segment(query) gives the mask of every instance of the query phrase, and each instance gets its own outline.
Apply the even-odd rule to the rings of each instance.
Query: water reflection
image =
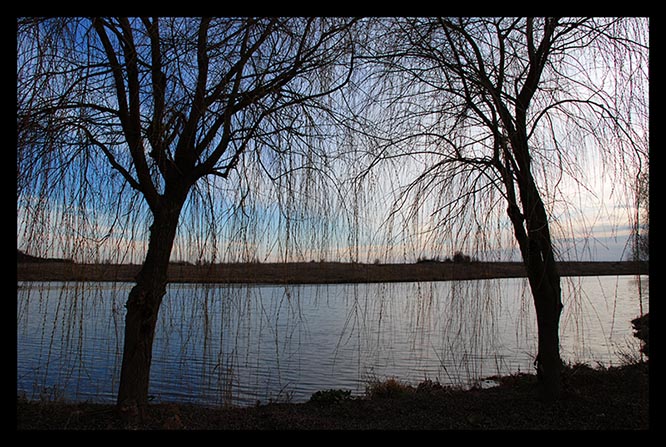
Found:
[[[524,279],[492,280],[423,283],[323,285],[316,286],[170,285],[160,310],[151,371],[151,395],[158,401],[181,401],[217,405],[230,403],[244,405],[273,400],[304,401],[316,390],[342,387],[360,395],[369,379],[394,377],[415,383],[427,378],[446,384],[464,385],[491,375],[531,371],[536,345],[536,328],[530,292]],[[24,283],[17,293],[18,391],[33,399],[63,397],[79,400],[114,401],[121,359],[125,303],[131,283]],[[633,336],[630,321],[640,313],[639,294],[635,277],[570,278],[563,283],[562,354],[565,361],[616,364],[626,355],[637,355],[639,343]],[[646,289],[640,297],[645,312],[648,298]]]

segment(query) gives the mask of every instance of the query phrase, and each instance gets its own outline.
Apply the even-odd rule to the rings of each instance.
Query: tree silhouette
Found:
[[[331,160],[329,135],[322,127],[327,118],[342,130],[351,154],[336,154],[363,180],[379,183],[379,168],[391,164],[390,179],[399,186],[391,217],[403,214],[408,221],[432,204],[432,233],[466,251],[466,241],[481,237],[487,244],[491,228],[510,227],[527,271],[537,317],[539,341],[536,364],[543,397],[556,399],[560,392],[559,321],[562,305],[556,241],[552,230],[578,205],[563,185],[574,183],[577,192],[586,190],[586,166],[600,161],[619,192],[647,166],[647,19],[537,18],[370,18],[362,21],[342,18],[117,18],[17,19],[17,193],[21,238],[39,249],[39,257],[60,249],[65,258],[99,258],[96,248],[121,235],[132,235],[114,246],[122,259],[145,233],[145,260],[128,299],[118,405],[130,414],[147,403],[153,336],[179,225],[216,237],[212,227],[217,221],[236,222],[246,259],[259,259],[250,250],[258,227],[243,221],[250,192],[261,174],[288,193],[277,201],[289,227],[293,215],[302,211],[300,198],[314,197],[324,214],[330,209],[327,195],[314,192],[312,172],[326,170]],[[364,226],[361,212],[373,194],[361,198],[362,182],[349,182],[351,207],[348,222],[354,233]],[[350,258],[358,260],[359,235],[348,236]],[[210,248],[194,240],[200,264]],[[471,260],[460,252],[459,262]]]
[[[128,215],[141,215],[150,221],[147,249],[142,267],[127,302],[123,357],[117,404],[130,416],[147,403],[154,331],[162,298],[166,292],[167,269],[183,207],[210,195],[211,184],[229,179],[238,169],[247,153],[269,173],[271,166],[292,168],[315,167],[315,153],[291,151],[290,139],[303,139],[306,129],[315,137],[315,115],[326,108],[320,100],[346,83],[353,63],[353,41],[348,34],[355,20],[328,18],[82,18],[18,19],[17,194],[29,221],[47,221],[57,215],[89,220],[88,213],[116,209],[112,221],[130,221]]]
[[[535,360],[542,397],[551,400],[560,396],[559,320],[563,305],[552,224],[575,207],[575,199],[561,189],[566,182],[586,191],[585,162],[594,148],[608,175],[614,175],[618,190],[639,172],[647,156],[647,21],[643,19],[541,18],[402,18],[374,20],[372,31],[383,38],[367,48],[362,69],[377,74],[359,90],[367,92],[364,106],[354,124],[370,140],[374,155],[361,172],[361,178],[387,164],[398,170],[407,160],[417,167],[401,173],[412,178],[401,190],[395,202],[396,210],[405,209],[414,220],[429,201],[433,205],[431,231],[450,235],[455,224],[462,228],[450,237],[454,242],[478,236],[488,241],[487,231],[503,226],[498,209],[508,218],[528,276],[538,322],[538,352]]]

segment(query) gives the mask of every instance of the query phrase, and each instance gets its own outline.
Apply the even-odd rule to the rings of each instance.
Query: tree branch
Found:
[[[195,135],[199,121],[206,109],[206,89],[208,80],[209,60],[207,52],[208,34],[211,18],[204,17],[201,20],[197,35],[197,51],[196,55],[197,65],[197,77],[194,96],[190,110],[189,115],[182,131],[175,151],[174,160],[180,171],[184,174],[190,172],[194,165],[196,159],[195,148]]]
[[[159,200],[159,196],[150,175],[141,141],[138,74],[136,71],[130,75],[129,71],[136,70],[136,54],[133,47],[133,42],[127,19],[122,20],[125,57],[130,93],[130,100],[128,104],[122,69],[112,44],[107,35],[104,20],[95,17],[92,23],[103,45],[108,60],[111,66],[115,84],[116,95],[119,106],[119,116],[125,137],[129,147],[143,195],[151,208],[154,208]],[[120,32],[111,28],[115,34]]]
[[[150,40],[152,92],[153,100],[153,113],[150,124],[147,129],[148,139],[152,148],[150,154],[156,162],[157,165],[164,178],[167,176],[166,157],[167,146],[165,146],[163,136],[163,122],[165,107],[166,76],[162,70],[162,57],[160,45],[159,18],[155,17],[151,21],[147,18],[141,18],[148,33]]]
[[[109,161],[112,167],[121,174],[130,185],[131,187],[140,192],[145,194],[142,187],[122,165],[118,163],[113,154],[107,146],[92,135],[89,129],[85,126],[80,126],[77,128],[83,132],[91,143],[100,148]]]

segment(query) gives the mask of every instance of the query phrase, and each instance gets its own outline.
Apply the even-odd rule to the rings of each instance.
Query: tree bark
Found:
[[[153,210],[153,222],[150,228],[149,245],[144,263],[138,275],[136,284],[130,292],[128,300],[125,306],[127,310],[125,321],[125,337],[117,404],[119,410],[126,420],[140,418],[148,401],[150,370],[155,329],[160,305],[166,290],[168,265],[181,209],[185,199],[184,194],[182,198],[161,201],[159,206]]]
[[[539,394],[543,400],[550,402],[559,399],[561,392],[561,375],[562,363],[559,351],[559,322],[562,308],[560,280],[552,254],[542,253],[545,257],[552,257],[544,262],[539,260],[535,261],[531,258],[525,262],[527,270],[537,317],[538,335],[538,351],[535,363],[537,371]]]
[[[509,207],[509,215],[512,221],[527,273],[537,317],[538,335],[538,350],[535,362],[540,397],[545,401],[551,402],[559,399],[561,392],[561,377],[562,363],[559,352],[559,322],[562,309],[560,277],[554,255],[546,211],[533,180],[531,176],[519,186],[524,213],[517,212],[516,207]]]

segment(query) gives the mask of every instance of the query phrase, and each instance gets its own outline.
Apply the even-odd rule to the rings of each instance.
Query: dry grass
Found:
[[[366,394],[370,399],[393,398],[399,398],[413,393],[417,390],[410,385],[402,382],[395,378],[390,378],[384,381],[376,380],[372,380],[366,387]]]

